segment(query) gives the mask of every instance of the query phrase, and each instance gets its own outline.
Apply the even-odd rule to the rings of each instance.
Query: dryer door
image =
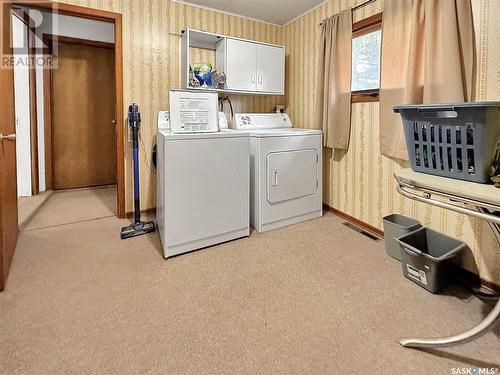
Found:
[[[302,150],[275,152],[269,153],[267,157],[267,201],[272,204],[294,199],[314,194],[318,188],[318,153],[316,149],[304,149]]]

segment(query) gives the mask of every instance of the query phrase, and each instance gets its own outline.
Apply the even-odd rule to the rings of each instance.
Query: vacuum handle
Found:
[[[134,145],[133,148],[133,157],[134,179],[134,219],[136,223],[140,222],[140,196],[139,173],[139,155],[138,142],[137,137],[138,139],[138,134],[137,129],[134,129],[134,137],[133,141]]]
[[[139,138],[139,130],[137,127],[133,126],[132,129],[132,136],[133,148],[138,148]]]
[[[134,188],[134,219],[135,223],[140,223],[140,196],[139,173],[139,131],[141,119],[139,110],[138,105],[134,103],[129,106],[129,110],[128,117],[130,125],[132,129],[133,153],[133,172]]]

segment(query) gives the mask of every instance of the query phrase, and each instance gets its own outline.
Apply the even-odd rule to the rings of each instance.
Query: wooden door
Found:
[[[58,41],[58,67],[52,71],[52,89],[51,93],[52,109],[52,162],[53,190],[115,184],[116,179],[115,91],[114,50],[108,47]]]
[[[18,235],[18,224],[16,170],[15,120],[14,103],[14,81],[13,68],[4,65],[0,71],[0,106],[1,110],[0,121],[0,240],[0,292],[4,289],[10,266],[14,253]],[[2,53],[9,52],[4,47],[7,42],[10,47],[11,29],[10,7],[0,0],[2,25]]]

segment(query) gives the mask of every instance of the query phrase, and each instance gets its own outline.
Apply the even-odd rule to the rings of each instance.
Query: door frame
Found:
[[[57,2],[41,2],[38,0],[25,0],[17,2],[15,0],[12,4],[52,12],[70,16],[110,22],[114,23],[115,41],[114,45],[115,57],[115,98],[116,112],[115,116],[116,122],[116,160],[117,169],[116,173],[117,179],[117,217],[124,218],[126,214],[125,209],[125,139],[126,119],[124,118],[123,95],[123,74],[122,29],[122,15],[118,13],[91,8]],[[50,110],[50,104],[45,100],[44,110]],[[50,69],[45,69],[44,74],[44,83],[47,75],[45,71],[50,71]],[[44,100],[48,97],[44,86]],[[44,117],[47,122],[47,112]]]
[[[52,112],[53,104],[52,68],[44,69],[43,89],[44,95],[44,137],[45,159],[45,173],[46,189],[54,189],[54,160],[52,156],[54,147],[53,133]],[[91,40],[44,33],[42,36],[43,44],[49,47],[49,50],[52,51],[52,42],[55,41],[103,48],[114,49],[115,47],[114,43],[103,42]],[[118,132],[116,132],[116,139],[118,136]],[[115,143],[119,142],[117,138]],[[115,148],[119,147],[115,144]],[[115,161],[118,165],[118,160]]]
[[[38,150],[38,131],[37,108],[36,83],[36,69],[29,69],[29,96],[30,118],[30,144],[31,166],[31,179],[32,195],[36,195],[39,194],[39,183]],[[19,14],[15,9],[11,13],[25,24],[28,30],[28,59],[33,62],[35,49],[34,47],[35,43],[35,34],[34,23],[25,13]]]
[[[4,170],[7,176],[0,169],[0,213],[0,292],[4,290],[11,263],[13,258],[17,241],[19,229],[17,223],[17,201],[16,154],[15,141],[10,147],[13,158],[13,173],[9,173],[9,167]],[[0,69],[0,105],[4,111],[0,119],[0,131],[3,128],[8,128],[8,133],[15,133],[15,115],[14,108],[15,104],[14,83],[14,71],[13,66],[8,66]],[[11,3],[5,0],[0,0],[0,16],[2,27],[0,38],[2,38],[0,45],[4,48],[8,45],[12,55],[12,20]],[[0,148],[3,148],[6,141],[0,142]],[[7,216],[14,212],[14,217]]]

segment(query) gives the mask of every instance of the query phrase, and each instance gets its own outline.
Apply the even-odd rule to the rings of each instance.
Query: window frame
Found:
[[[367,34],[372,32],[377,31],[382,29],[382,22],[383,14],[384,13],[380,12],[354,23],[352,27],[352,37],[353,39]],[[360,90],[351,92],[351,103],[368,102],[379,102],[379,89],[370,89],[368,90]]]

